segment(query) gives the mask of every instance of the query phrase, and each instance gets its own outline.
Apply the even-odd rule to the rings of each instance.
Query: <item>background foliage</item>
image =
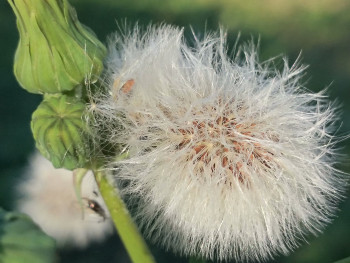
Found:
[[[71,0],[72,5],[76,7],[80,21],[93,29],[103,42],[110,33],[117,30],[117,24],[132,24],[136,22],[143,24],[166,22],[185,27],[186,36],[192,35],[189,25],[203,36],[203,32],[217,29],[220,24],[228,30],[229,45],[232,49],[237,36],[241,32],[241,43],[254,37],[256,43],[260,37],[261,60],[287,53],[291,65],[301,52],[303,64],[311,65],[305,78],[305,85],[315,92],[329,86],[329,94],[332,99],[336,98],[343,107],[343,125],[338,133],[343,133],[350,130],[350,2],[345,0],[263,0],[250,0],[246,1],[236,0],[149,0],[145,1],[129,0]],[[32,113],[40,101],[40,96],[30,94],[20,89],[12,73],[13,58],[18,39],[14,16],[6,1],[0,1],[0,46],[1,50],[0,65],[0,206],[10,210],[15,202],[14,187],[26,165],[28,155],[33,152],[34,146],[29,124]],[[350,201],[348,197],[342,204],[333,223],[318,238],[310,237],[309,242],[287,257],[280,257],[270,262],[332,262],[350,255]],[[114,236],[102,244],[95,244],[85,250],[63,249],[56,252],[60,262],[128,262],[126,254],[120,244],[118,237]],[[177,257],[158,248],[151,247],[159,262],[186,262],[186,259]],[[341,143],[347,156],[342,168],[349,172],[349,162],[350,150],[349,141]]]

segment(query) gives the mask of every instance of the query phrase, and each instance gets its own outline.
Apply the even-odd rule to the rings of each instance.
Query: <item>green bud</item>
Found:
[[[20,36],[18,47],[15,55],[14,72],[17,79],[23,88],[32,93],[55,93],[72,90],[78,85],[83,84],[86,77],[89,77],[89,82],[95,82],[103,69],[103,60],[106,53],[106,47],[100,42],[92,31],[84,26],[78,21],[75,9],[70,6],[67,0],[8,0],[17,18],[17,25]]]
[[[45,98],[34,112],[32,116],[31,127],[34,138],[36,142],[36,146],[43,155],[53,163],[54,167],[59,168],[64,168],[72,170],[78,168],[86,167],[89,160],[89,138],[83,118],[85,109],[85,105],[81,102],[72,97],[64,95],[58,96],[46,96]]]

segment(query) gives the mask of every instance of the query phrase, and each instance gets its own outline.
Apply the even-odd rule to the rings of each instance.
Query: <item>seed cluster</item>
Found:
[[[222,171],[225,176],[223,183],[231,185],[234,179],[238,179],[241,184],[249,185],[249,171],[255,167],[259,167],[263,169],[270,169],[274,154],[257,142],[254,138],[265,138],[266,134],[259,132],[256,122],[239,123],[233,112],[223,112],[223,113],[208,120],[194,120],[188,124],[189,127],[185,129],[182,128],[172,131],[182,136],[181,142],[175,147],[179,150],[186,149],[186,161],[191,161],[198,176],[204,173],[206,169],[210,169],[212,176],[217,172]],[[211,108],[212,113],[216,113],[216,108]],[[278,141],[277,135],[273,140]]]

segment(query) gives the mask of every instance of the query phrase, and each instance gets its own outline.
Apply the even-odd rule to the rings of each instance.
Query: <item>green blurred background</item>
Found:
[[[165,22],[185,27],[187,37],[191,34],[190,26],[198,33],[203,35],[204,31],[216,30],[220,24],[228,30],[229,45],[232,49],[239,31],[241,35],[240,42],[253,38],[257,41],[260,37],[260,59],[264,60],[282,54],[287,54],[291,65],[301,52],[303,64],[310,65],[305,80],[309,89],[317,91],[329,86],[329,95],[343,106],[343,124],[339,133],[350,131],[350,2],[346,0],[245,0],[149,0],[145,1],[127,0],[71,0],[77,11],[80,21],[94,30],[101,40],[105,41],[107,36],[117,30],[117,23],[135,23],[144,24]],[[0,1],[0,51],[0,187],[0,206],[12,210],[14,195],[14,186],[18,181],[27,161],[27,156],[33,152],[34,146],[29,126],[31,115],[42,98],[37,95],[29,94],[18,86],[12,72],[13,56],[17,45],[18,35],[15,24],[15,18],[7,2]],[[342,202],[334,222],[318,237],[309,237],[309,243],[302,246],[289,256],[281,256],[270,262],[332,262],[350,256],[350,201],[348,197]],[[102,244],[95,244],[84,250],[57,250],[59,262],[130,262],[117,237],[114,236]],[[187,262],[186,258],[177,257],[156,247],[151,247],[159,262]],[[342,169],[349,172],[350,140],[341,143],[347,156]]]

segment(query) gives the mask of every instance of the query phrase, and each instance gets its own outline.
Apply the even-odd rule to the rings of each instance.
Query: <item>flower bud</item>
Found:
[[[91,82],[96,81],[103,67],[103,59],[106,53],[106,49],[91,30],[82,25],[78,20],[76,14],[75,9],[70,6],[67,0],[52,0],[48,1],[38,0],[8,0],[16,15],[20,39],[15,56],[14,71],[16,78],[23,88],[32,93],[55,93],[72,90],[78,85],[83,83],[85,78],[89,76]]]
[[[72,170],[76,168],[85,167],[88,161],[89,146],[88,139],[89,139],[82,116],[83,116],[85,109],[85,105],[74,98],[63,95],[58,96],[47,96],[33,113],[32,118],[31,126],[34,138],[36,142],[36,146],[43,155],[53,163],[54,167],[59,168],[64,168]]]

